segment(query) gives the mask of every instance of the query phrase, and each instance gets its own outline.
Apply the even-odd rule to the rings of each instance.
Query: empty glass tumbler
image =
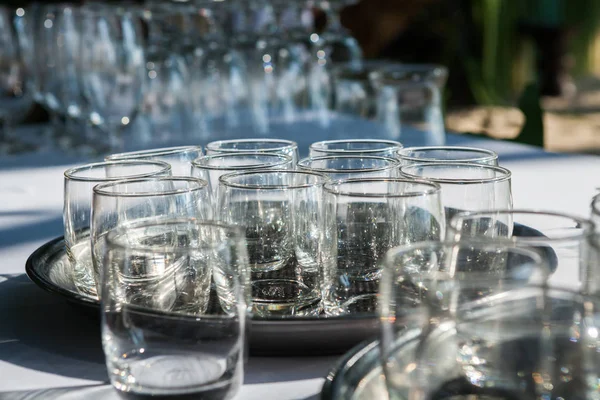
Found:
[[[282,139],[259,139],[236,139],[215,141],[207,144],[206,149],[207,155],[219,153],[257,152],[262,153],[266,153],[283,154],[292,157],[293,166],[298,162],[298,146],[296,142]]]
[[[395,155],[400,161],[402,165],[425,163],[454,162],[460,162],[481,164],[494,165],[498,165],[498,154],[490,150],[470,147],[452,146],[424,146],[420,147],[411,147],[399,149]]]
[[[396,246],[426,240],[439,240],[443,238],[445,221],[442,205],[440,186],[432,182],[394,178],[363,178],[337,181],[325,184],[325,195],[327,227],[326,234],[326,263],[323,275],[323,291],[325,312],[329,315],[336,315],[359,312],[372,312],[376,310],[381,271],[381,261],[388,250]]]
[[[93,187],[98,184],[125,179],[133,179],[160,176],[168,176],[172,173],[169,164],[158,161],[113,161],[89,164],[65,170],[64,205],[63,215],[65,244],[67,254],[73,270],[73,277],[74,285],[81,294],[97,297],[96,279],[93,271],[90,238],[91,211],[92,203]]]
[[[405,165],[400,167],[400,174],[405,177],[413,179],[426,179],[437,183],[442,187],[443,199],[447,220],[460,211],[474,211],[500,209],[511,209],[513,204],[511,186],[511,174],[509,170],[501,167],[481,164],[449,162],[441,163],[425,163]]]
[[[248,248],[251,271],[252,308],[255,316],[273,317],[317,315],[322,311],[321,296],[321,277],[323,272],[325,223],[323,211],[323,187],[328,178],[321,174],[297,171],[266,171],[244,172],[225,175],[220,178],[220,218],[225,222],[243,227]]]
[[[248,262],[243,235],[236,228],[221,224],[186,218],[136,224],[110,231],[107,236],[104,258],[101,304],[102,316],[102,340],[108,373],[112,385],[125,396],[136,397],[217,398],[224,399],[233,397],[242,384],[247,312],[247,295],[244,288],[248,279]],[[215,282],[213,290],[209,290],[212,278]]]
[[[448,72],[446,68],[438,65],[414,64],[391,64],[386,66],[382,66],[374,79],[377,90],[377,119],[379,123],[383,124],[389,137],[396,139],[401,138],[419,145],[445,145],[445,130],[441,99]]]
[[[219,178],[223,175],[228,173],[248,171],[253,171],[261,169],[294,169],[292,157],[282,154],[277,154],[254,152],[239,152],[237,153],[221,153],[209,155],[196,159],[192,164],[192,175],[208,181],[208,182],[216,202],[216,193],[219,186]]]
[[[335,180],[352,178],[371,177],[385,177],[383,178],[396,177],[398,174],[398,161],[392,158],[366,155],[350,155],[346,156],[334,155],[332,156],[309,157],[303,159],[298,162],[297,166],[299,170],[321,173]]]
[[[105,161],[126,160],[154,160],[166,162],[171,165],[172,173],[173,176],[190,176],[191,167],[192,161],[203,155],[202,146],[181,146],[177,147],[163,148],[113,154],[105,157]]]
[[[480,328],[477,323],[468,330],[456,329],[455,321],[462,316],[464,310],[472,305],[480,305],[511,298],[513,291],[545,283],[547,276],[546,260],[536,250],[523,248],[501,241],[466,240],[459,242],[421,242],[395,248],[387,252],[380,290],[381,352],[382,364],[391,398],[428,399],[477,394],[477,392],[462,392],[464,387],[481,385],[483,390],[488,389],[483,371],[496,365],[483,355],[488,352],[484,342],[499,333],[492,324],[479,343],[469,336]],[[507,316],[533,311],[535,304],[523,308],[504,308],[502,313],[482,307],[472,317]],[[523,355],[524,349],[512,348],[494,355],[508,365]],[[481,392],[493,397],[505,398],[490,384],[488,392]],[[516,334],[520,327],[517,323],[513,328]]]
[[[347,140],[329,140],[312,143],[309,149],[309,155],[312,157],[331,155],[361,155],[380,156],[384,157],[395,158],[398,152],[403,146],[401,143],[389,140],[365,139],[351,139]]]
[[[495,240],[504,239],[519,246],[535,248],[547,258],[550,271],[553,275],[550,281],[553,287],[585,290],[588,285],[598,286],[600,282],[594,283],[598,275],[595,271],[595,264],[591,250],[591,241],[594,230],[594,225],[590,220],[561,213],[529,210],[494,210],[460,213],[452,218],[447,227],[447,239],[452,240],[461,240],[469,238],[475,238],[485,240]]]
[[[99,284],[102,264],[102,258],[105,251],[107,233],[118,227],[125,227],[143,221],[157,222],[179,217],[195,218],[199,220],[207,220],[211,212],[210,195],[207,182],[197,178],[185,177],[159,177],[153,178],[131,179],[99,184],[93,188],[91,223],[92,258],[94,267],[94,277]]]

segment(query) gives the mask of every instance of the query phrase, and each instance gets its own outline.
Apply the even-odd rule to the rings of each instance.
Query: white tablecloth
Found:
[[[17,399],[23,394],[14,392],[100,384],[107,380],[97,321],[80,313],[62,299],[47,293],[35,286],[24,274],[25,259],[39,246],[62,233],[62,211],[63,171],[78,158],[53,154],[43,155],[39,154],[0,158],[0,398]],[[589,214],[589,204],[596,187],[600,186],[600,158],[593,156],[565,155],[547,153],[535,148],[506,142],[468,138],[451,135],[448,140],[450,144],[472,145],[496,150],[500,155],[500,163],[513,171],[513,190],[515,207],[555,210],[585,216]],[[238,397],[245,400],[258,399],[303,399],[317,397],[328,369],[333,365],[338,357],[282,358],[251,358],[246,368],[245,383]],[[110,387],[102,386],[75,391],[52,390],[40,392],[39,399],[56,398],[73,399],[114,398]]]

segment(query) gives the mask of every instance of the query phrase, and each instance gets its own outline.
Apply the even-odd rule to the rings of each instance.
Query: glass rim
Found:
[[[158,176],[163,173],[171,172],[171,165],[165,162],[156,160],[115,160],[113,161],[107,161],[91,163],[86,164],[68,169],[64,172],[64,176],[68,181],[91,182],[109,182],[127,179],[147,178],[148,177]],[[103,168],[107,166],[118,166],[121,165],[145,165],[149,166],[151,165],[163,167],[162,169],[153,172],[141,173],[130,175],[103,178],[84,176],[80,176],[74,175],[80,172],[92,170],[98,168]]]
[[[264,152],[229,152],[227,153],[218,153],[199,157],[192,161],[192,166],[200,169],[217,170],[228,170],[251,169],[262,169],[282,166],[288,163],[292,164],[293,160],[292,157],[284,154]],[[272,157],[278,158],[281,161],[273,164],[247,165],[223,166],[199,164],[203,161],[211,159],[233,157],[247,157],[249,156]]]
[[[459,220],[479,218],[485,216],[503,214],[516,214],[537,216],[556,217],[569,220],[575,222],[576,226],[583,230],[572,235],[551,238],[546,236],[521,236],[506,238],[500,237],[492,239],[495,241],[502,241],[514,243],[525,242],[552,242],[574,240],[593,236],[595,231],[595,223],[589,219],[584,218],[569,214],[553,211],[518,209],[502,209],[498,210],[468,211],[462,211],[453,216],[448,222],[446,229],[448,233],[459,234],[456,225]],[[473,237],[468,237],[463,240],[471,240]]]
[[[307,157],[301,160],[297,164],[298,167],[304,170],[326,173],[342,173],[365,172],[381,171],[399,167],[399,160],[389,157],[354,154],[355,155],[327,155],[323,156]],[[301,164],[302,163],[325,160],[334,160],[337,159],[361,159],[382,160],[390,163],[388,165],[383,167],[343,169],[323,168],[316,168]]]
[[[112,154],[105,157],[106,162],[107,161],[126,160],[131,159],[135,159],[138,157],[144,157],[159,156],[175,154],[182,153],[190,151],[198,150],[202,153],[202,146],[197,146],[193,145],[191,146],[179,146],[145,150],[128,152],[118,153]]]
[[[436,183],[422,179],[418,179],[377,177],[366,177],[362,178],[351,178],[327,182],[324,186],[324,190],[329,193],[338,196],[377,198],[405,198],[427,196],[432,195],[437,193],[441,193],[441,186]],[[367,183],[369,182],[394,182],[419,184],[430,187],[429,189],[421,191],[414,191],[402,193],[362,193],[350,191],[343,191],[337,190],[333,187],[351,183]]]
[[[400,159],[414,161],[419,161],[419,163],[459,162],[464,163],[475,163],[475,161],[489,161],[498,160],[499,157],[497,153],[488,149],[464,146],[416,146],[410,147],[402,148],[397,151],[397,155]],[[443,160],[433,158],[419,157],[403,154],[404,152],[415,151],[428,151],[426,150],[437,151],[460,151],[486,154],[488,156],[485,156],[474,158]]]
[[[397,149],[398,152],[403,148],[403,144],[397,141],[382,139],[340,139],[336,140],[325,140],[312,143],[309,147],[309,151],[313,150],[322,153],[332,155],[338,153],[341,155],[346,154],[350,155],[376,153],[382,152],[388,150],[392,150]],[[374,143],[389,144],[389,146],[376,149],[366,149],[362,150],[358,149],[354,150],[346,149],[327,149],[323,147],[317,147],[329,144],[343,144],[346,143],[352,144],[357,143]]]
[[[399,168],[400,173],[404,176],[411,178],[417,179],[417,178],[429,180],[439,183],[446,184],[483,184],[506,181],[510,181],[512,175],[511,171],[503,167],[485,164],[458,162],[447,162],[430,163],[421,163],[402,165]],[[455,179],[443,178],[436,178],[428,176],[411,174],[404,171],[405,169],[412,168],[439,168],[444,166],[449,167],[465,168],[467,167],[480,169],[491,170],[503,174],[492,178],[477,178],[471,179],[459,178]]]
[[[270,170],[258,171],[250,171],[236,172],[223,175],[219,178],[219,183],[231,188],[251,190],[284,190],[299,189],[319,186],[323,186],[332,179],[323,174],[317,172],[292,170],[284,170],[268,169]],[[309,183],[293,185],[269,185],[247,184],[239,184],[228,181],[229,179],[236,178],[241,176],[260,175],[262,176],[270,174],[281,174],[281,173],[297,175],[308,175],[322,178],[322,181],[315,183]]]
[[[268,138],[250,138],[248,139],[235,139],[212,141],[206,145],[206,149],[220,153],[230,153],[247,152],[251,149],[219,148],[218,145],[232,143],[254,143],[265,142],[280,143],[282,146],[265,149],[252,149],[253,152],[273,152],[291,149],[298,149],[298,144],[294,141],[284,139]]]
[[[216,246],[194,246],[182,247],[179,245],[139,245],[124,244],[118,241],[115,237],[121,235],[129,230],[136,229],[141,229],[153,227],[176,226],[184,224],[188,226],[192,224],[196,226],[214,227],[232,234],[238,239],[243,239],[244,235],[241,227],[211,220],[200,220],[191,218],[176,218],[165,220],[156,220],[152,222],[144,221],[120,227],[110,230],[106,236],[107,247],[122,250],[143,253],[148,253],[165,252],[183,254],[195,249],[210,249]]]
[[[154,177],[134,179],[126,179],[99,184],[93,187],[93,193],[96,194],[109,197],[150,197],[167,196],[199,191],[204,189],[208,189],[208,182],[202,179],[193,177],[169,176],[163,177]],[[130,192],[114,192],[106,190],[108,188],[115,187],[120,185],[147,182],[162,182],[165,181],[180,181],[193,182],[199,185],[196,187],[181,189],[175,189],[164,191]]]

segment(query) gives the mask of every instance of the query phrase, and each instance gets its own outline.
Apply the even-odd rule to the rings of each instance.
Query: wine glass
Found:
[[[12,19],[13,10],[4,6],[0,6],[0,153],[11,152],[15,147],[15,140],[12,136],[11,131],[13,124],[19,122],[24,116],[31,104],[31,98],[27,95],[24,87],[25,69]]]
[[[103,127],[108,137],[108,146],[112,151],[123,148],[123,130],[136,115],[141,102],[145,76],[145,61],[141,23],[135,12],[117,6],[111,7],[99,4],[93,4],[82,8],[81,40],[80,49],[82,65],[81,82],[91,110],[90,118],[92,122]]]

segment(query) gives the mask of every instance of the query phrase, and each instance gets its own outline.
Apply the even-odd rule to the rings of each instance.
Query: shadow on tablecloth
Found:
[[[4,323],[0,323],[0,357],[3,361],[29,369],[75,378],[102,381],[107,381],[107,373],[102,350],[99,319],[81,313],[62,299],[45,292],[34,285],[26,275],[0,276],[0,293],[0,315]],[[19,376],[5,376],[4,379],[19,379]]]

